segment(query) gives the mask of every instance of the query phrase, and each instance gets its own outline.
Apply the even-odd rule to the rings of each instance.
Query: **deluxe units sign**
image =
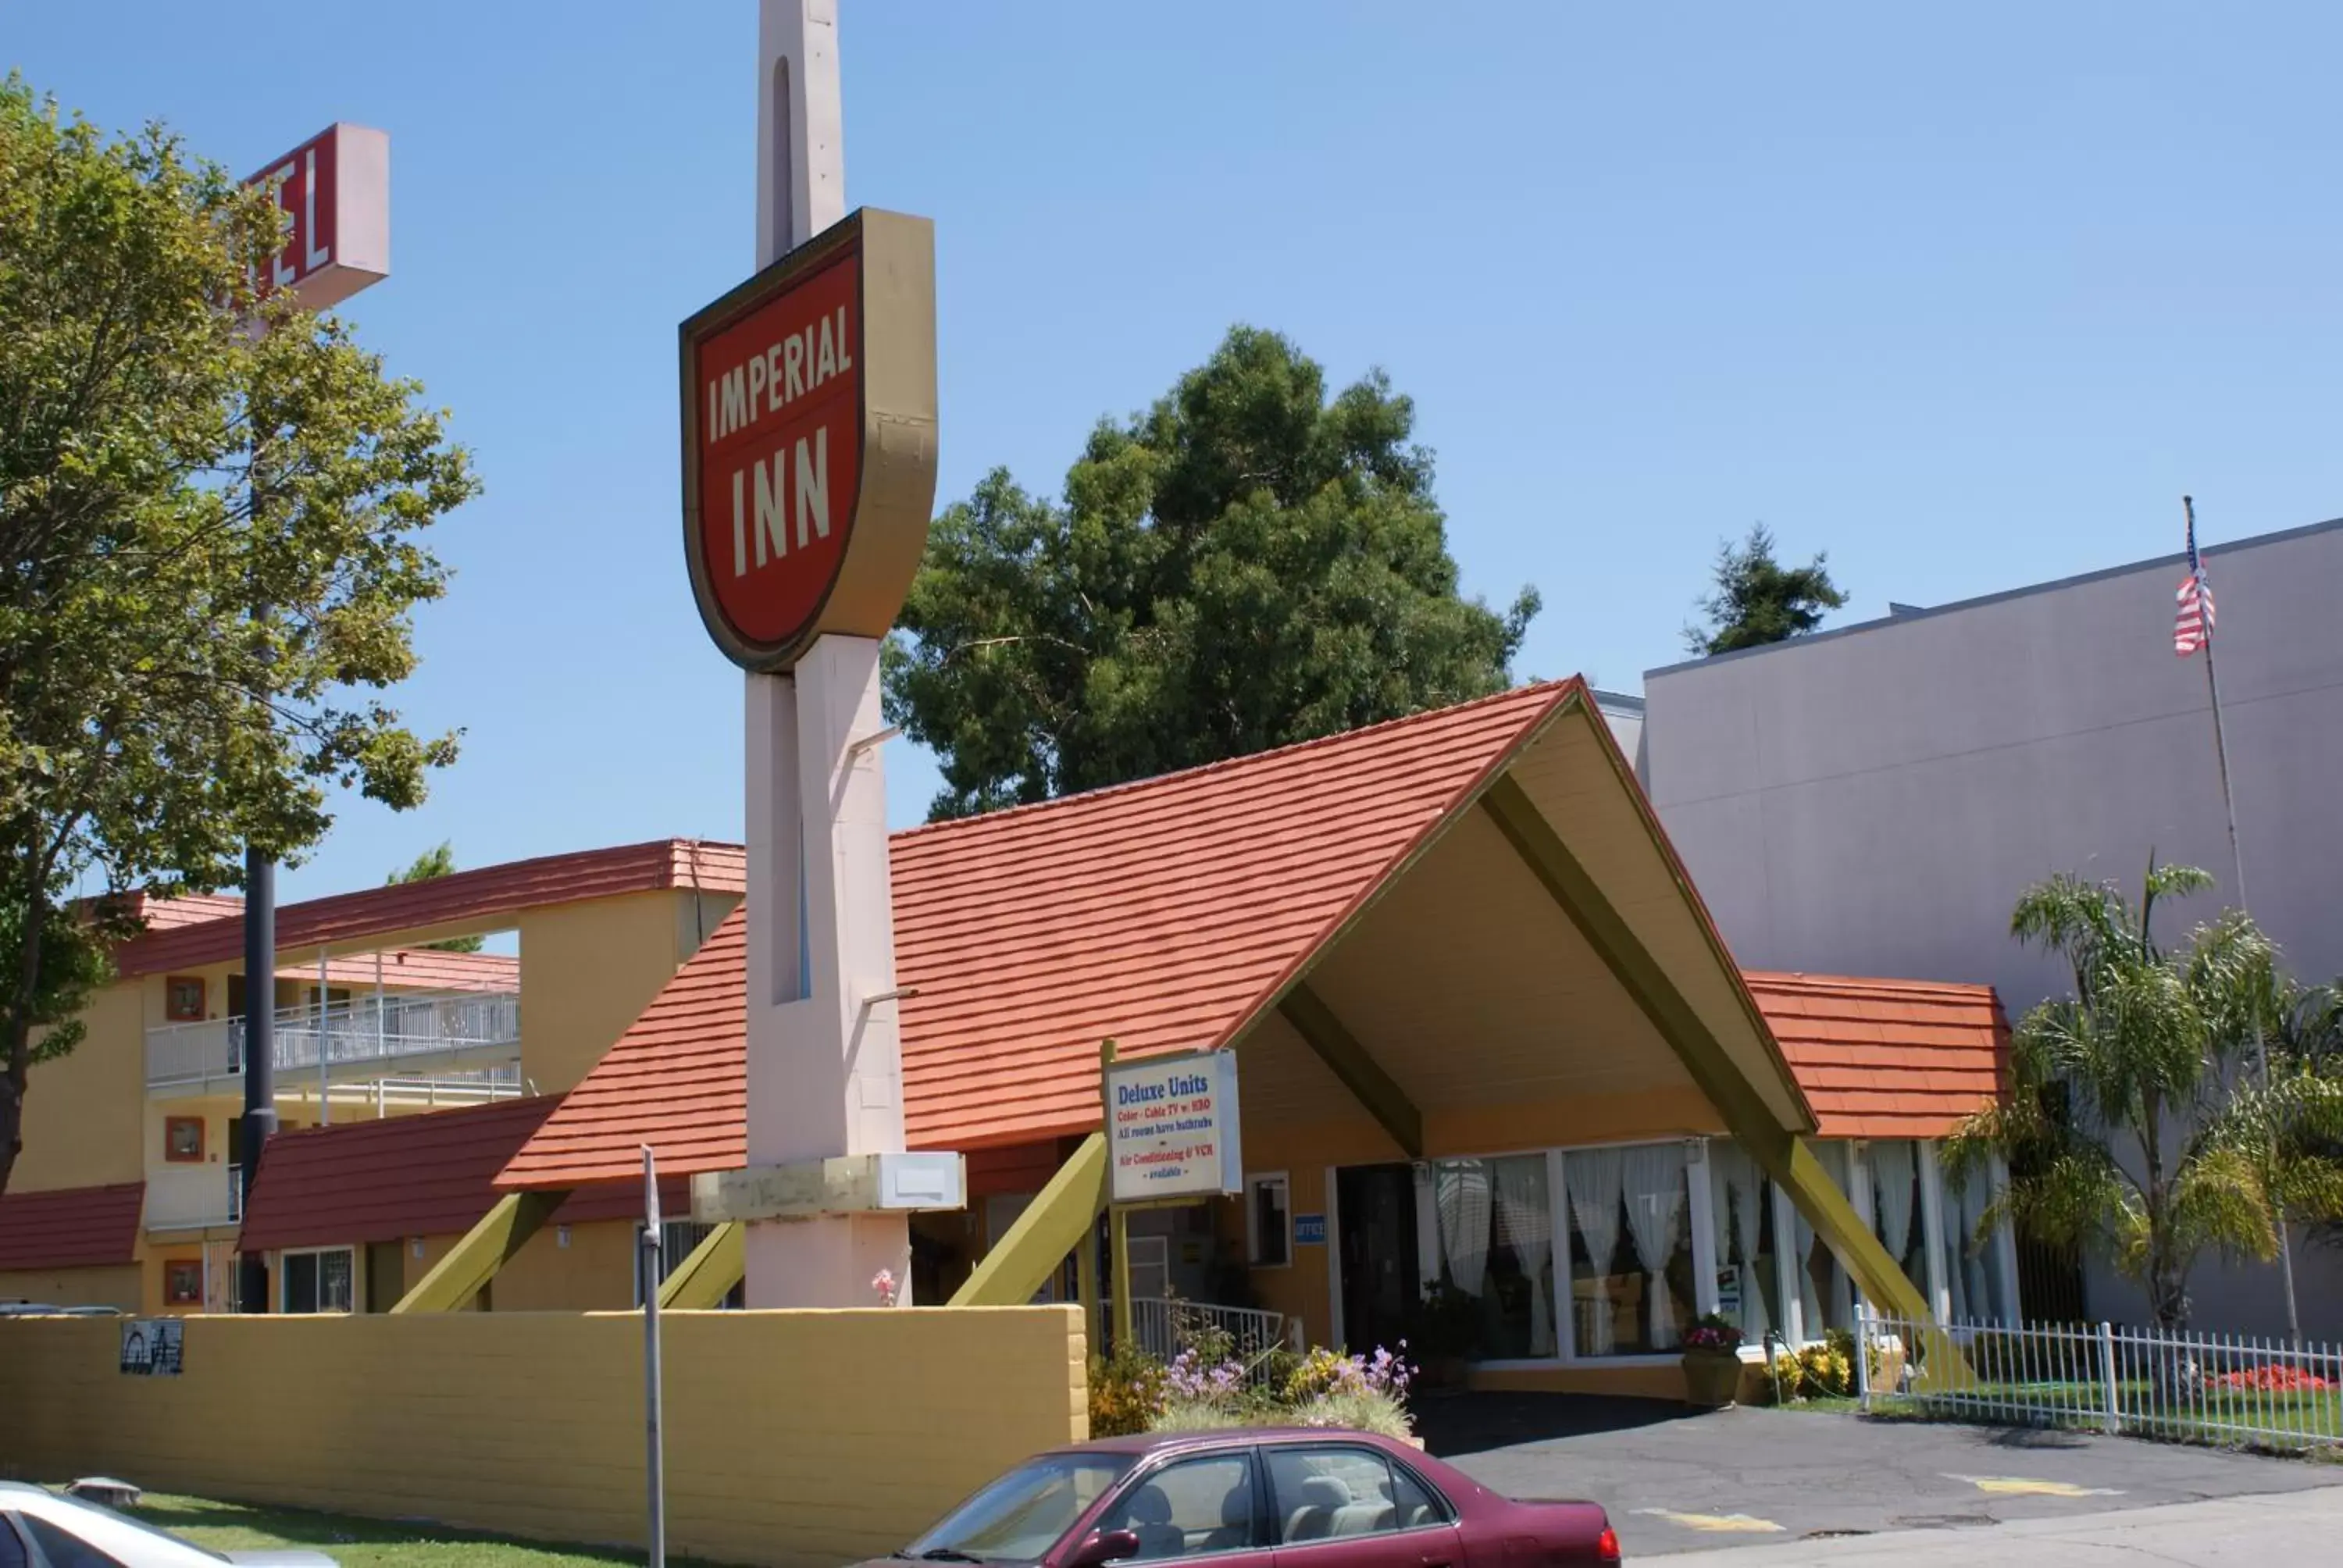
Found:
[[[933,499],[936,460],[936,392],[932,228],[927,220],[862,208],[686,321],[680,329],[685,549],[699,611],[715,642],[732,660],[753,671],[784,671],[823,633],[880,638],[890,626],[920,563]]]
[[[1104,1093],[1111,1164],[1111,1200],[1124,1203],[1238,1193],[1243,1189],[1235,1054],[1230,1051],[1207,1051],[1117,1063],[1104,1070]]]

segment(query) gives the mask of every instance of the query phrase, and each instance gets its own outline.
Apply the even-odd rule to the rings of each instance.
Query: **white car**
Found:
[[[124,1513],[27,1484],[0,1481],[0,1568],[216,1568],[224,1562],[253,1568],[337,1568],[332,1557],[307,1550],[218,1553],[199,1546]]]

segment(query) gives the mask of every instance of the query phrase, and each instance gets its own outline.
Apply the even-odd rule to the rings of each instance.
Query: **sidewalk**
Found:
[[[2176,1564],[2189,1568],[2204,1565],[2257,1563],[2265,1568],[2343,1560],[2343,1480],[2338,1484],[2308,1491],[2248,1495],[2061,1518],[2033,1518],[1956,1529],[1899,1531],[1834,1539],[1810,1539],[1711,1551],[1670,1553],[1649,1560],[1677,1568],[1776,1568],[1795,1564],[1896,1564],[1897,1568],[1925,1568],[1952,1564],[2056,1564],[2060,1568],[2097,1568],[2101,1565]]]

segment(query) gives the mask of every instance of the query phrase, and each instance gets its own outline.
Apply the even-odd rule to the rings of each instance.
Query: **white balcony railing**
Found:
[[[274,1067],[280,1076],[324,1069],[328,1077],[347,1081],[387,1077],[418,1078],[443,1068],[458,1081],[517,1053],[519,1040],[519,998],[516,992],[371,997],[329,1007],[321,1017],[316,1008],[279,1010],[275,1017]],[[149,1088],[198,1089],[241,1079],[246,1050],[246,1021],[241,1017],[166,1026],[147,1032],[146,1077]]]
[[[240,1216],[240,1169],[234,1165],[204,1165],[150,1168],[146,1176],[144,1221],[148,1230],[190,1229],[235,1223]]]

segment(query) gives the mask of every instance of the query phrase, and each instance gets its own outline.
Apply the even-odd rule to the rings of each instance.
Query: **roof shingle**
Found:
[[[144,1181],[0,1194],[0,1270],[34,1270],[115,1265],[133,1262],[143,1213]]]
[[[1820,1135],[1828,1138],[1940,1138],[1949,1133],[1970,1113],[1992,1101],[2005,1089],[2009,1030],[1998,998],[1990,986],[1751,971],[1744,975],[1818,1119]]]

